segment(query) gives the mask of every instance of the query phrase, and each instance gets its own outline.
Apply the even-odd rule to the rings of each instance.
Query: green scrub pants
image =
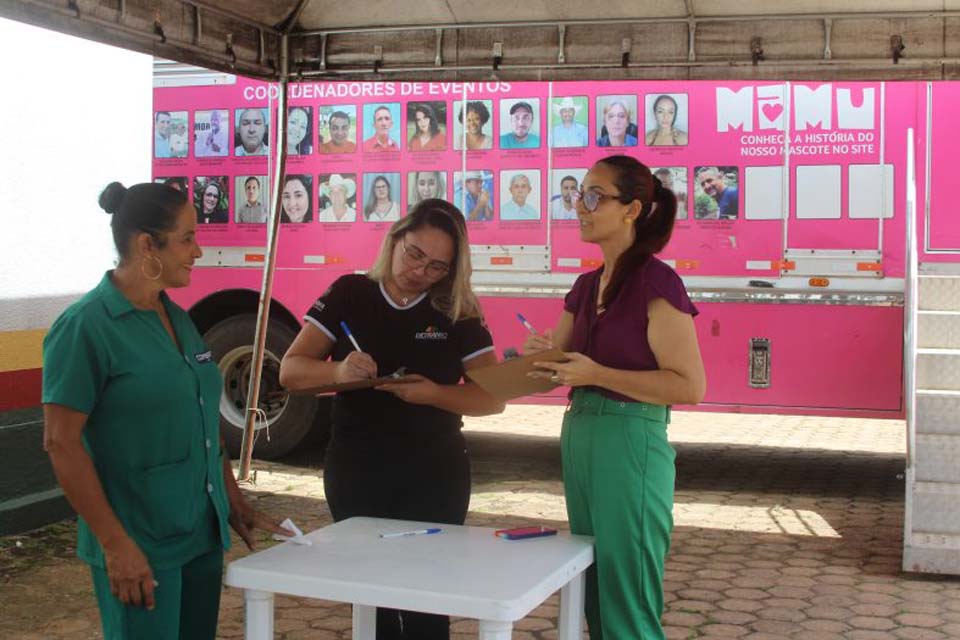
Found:
[[[182,567],[154,572],[154,578],[159,584],[155,589],[155,607],[151,612],[142,607],[124,605],[111,592],[106,570],[98,567],[91,567],[95,592],[100,610],[104,640],[215,640],[219,609],[223,563],[223,550],[218,548],[190,561]]]
[[[672,513],[675,476],[675,452],[667,439],[668,407],[638,402],[621,402],[609,399],[593,391],[578,389],[564,418],[561,437],[563,475],[568,516],[572,533],[595,537],[595,563],[588,571],[586,581],[586,616],[592,640],[663,640],[665,636],[660,622],[663,606],[663,574],[673,524]]]

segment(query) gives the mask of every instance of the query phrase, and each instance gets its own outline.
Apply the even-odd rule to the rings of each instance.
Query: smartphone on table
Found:
[[[493,535],[510,540],[515,540],[538,537],[557,535],[558,530],[542,526],[530,526],[528,527],[522,527],[507,529],[496,530]]]

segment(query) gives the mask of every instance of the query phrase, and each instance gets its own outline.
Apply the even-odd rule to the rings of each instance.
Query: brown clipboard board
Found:
[[[296,395],[323,395],[335,393],[367,389],[390,383],[400,383],[409,382],[409,376],[403,375],[399,375],[395,374],[374,378],[319,386],[291,392]]]
[[[533,366],[533,362],[547,361],[552,362],[563,362],[569,359],[558,349],[551,350],[510,359],[497,364],[471,370],[465,373],[470,379],[497,399],[504,401],[528,395],[550,391],[560,385],[545,379],[527,377],[528,372],[544,370]]]

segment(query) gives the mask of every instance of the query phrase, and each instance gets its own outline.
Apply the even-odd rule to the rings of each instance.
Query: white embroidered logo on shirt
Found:
[[[415,339],[420,340],[448,340],[448,333],[438,330],[440,329],[429,324],[425,331],[415,333]]]

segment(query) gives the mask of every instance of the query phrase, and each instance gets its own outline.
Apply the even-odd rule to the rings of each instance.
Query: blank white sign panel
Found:
[[[780,166],[758,167],[751,167],[746,167],[744,187],[745,191],[745,219],[752,220],[777,220],[782,219],[783,205],[783,185],[784,167]]]
[[[841,168],[838,164],[825,166],[798,166],[796,173],[796,219],[841,219]]]
[[[883,210],[883,218],[889,218],[893,217],[894,193],[894,174],[893,165],[865,164],[863,165],[849,165],[848,212],[849,217],[855,219],[877,219],[880,211]]]

